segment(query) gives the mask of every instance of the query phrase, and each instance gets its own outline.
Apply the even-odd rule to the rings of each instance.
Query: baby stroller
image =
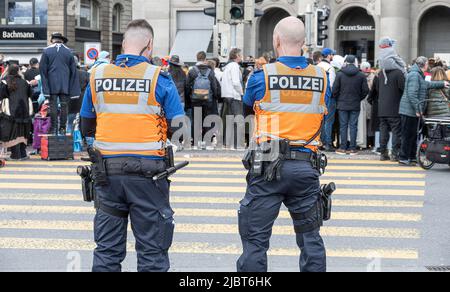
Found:
[[[450,117],[427,117],[421,114],[421,122],[419,126],[419,137],[421,137],[421,141],[418,148],[418,161],[420,166],[425,170],[430,170],[437,164],[446,165],[450,166]],[[425,100],[419,104],[419,108],[424,108],[428,102],[444,102],[440,100]],[[423,112],[422,110],[418,112]]]

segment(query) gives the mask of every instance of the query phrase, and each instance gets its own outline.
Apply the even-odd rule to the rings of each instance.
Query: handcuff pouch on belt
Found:
[[[291,149],[290,141],[286,140],[276,140],[278,141],[273,141],[262,143],[248,149],[242,161],[245,168],[254,176],[259,176],[264,175],[265,181],[281,180],[281,168],[283,161],[287,160],[310,161],[313,168],[316,169],[323,175],[327,166],[328,162],[326,155],[322,153],[311,153],[295,151]]]

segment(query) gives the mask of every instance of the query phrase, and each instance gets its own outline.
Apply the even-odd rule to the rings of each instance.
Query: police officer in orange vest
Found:
[[[185,115],[176,87],[169,75],[161,71],[161,68],[149,63],[153,48],[153,29],[146,20],[134,20],[128,26],[124,36],[123,46],[124,54],[117,57],[116,64],[97,68],[92,71],[90,84],[86,91],[81,112],[83,135],[89,137],[95,137],[94,149],[98,156],[91,159],[94,163],[92,168],[96,196],[95,201],[97,212],[94,223],[95,240],[97,247],[94,252],[93,272],[114,272],[121,271],[121,264],[126,257],[128,217],[135,237],[138,262],[138,271],[143,272],[166,272],[170,268],[168,251],[172,243],[174,228],[173,211],[169,202],[169,183],[166,177],[155,181],[155,176],[164,172],[168,167],[169,162],[166,158],[168,134],[172,120]]]
[[[239,272],[267,272],[267,253],[274,223],[279,214],[282,203],[288,208],[292,218],[297,238],[297,243],[301,251],[300,268],[302,272],[326,272],[326,253],[324,243],[319,232],[323,222],[323,212],[319,177],[325,166],[327,160],[317,151],[320,144],[320,134],[326,109],[326,99],[330,94],[327,83],[326,72],[316,66],[308,65],[307,60],[301,53],[305,40],[305,28],[303,23],[295,17],[284,18],[276,27],[274,34],[274,47],[278,57],[277,62],[264,66],[263,70],[255,72],[249,81],[244,101],[249,106],[254,107],[256,118],[254,145],[244,159],[246,166],[249,170],[247,191],[239,211],[239,229],[243,245],[243,253],[236,264]]]

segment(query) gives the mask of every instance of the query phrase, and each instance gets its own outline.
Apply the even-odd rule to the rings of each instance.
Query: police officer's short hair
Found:
[[[126,38],[127,32],[134,29],[139,29],[146,30],[149,32],[150,32],[152,40],[154,37],[154,31],[152,27],[147,20],[143,19],[137,19],[132,21],[128,24],[125,34],[125,38]]]

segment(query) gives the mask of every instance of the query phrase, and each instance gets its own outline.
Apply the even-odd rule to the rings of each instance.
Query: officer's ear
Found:
[[[153,46],[154,39],[152,38],[149,43],[148,48],[149,51],[152,52],[153,52],[153,50],[154,44]]]
[[[281,47],[281,40],[279,34],[275,34],[273,38],[273,43],[274,51],[276,52],[279,50],[277,49]]]

